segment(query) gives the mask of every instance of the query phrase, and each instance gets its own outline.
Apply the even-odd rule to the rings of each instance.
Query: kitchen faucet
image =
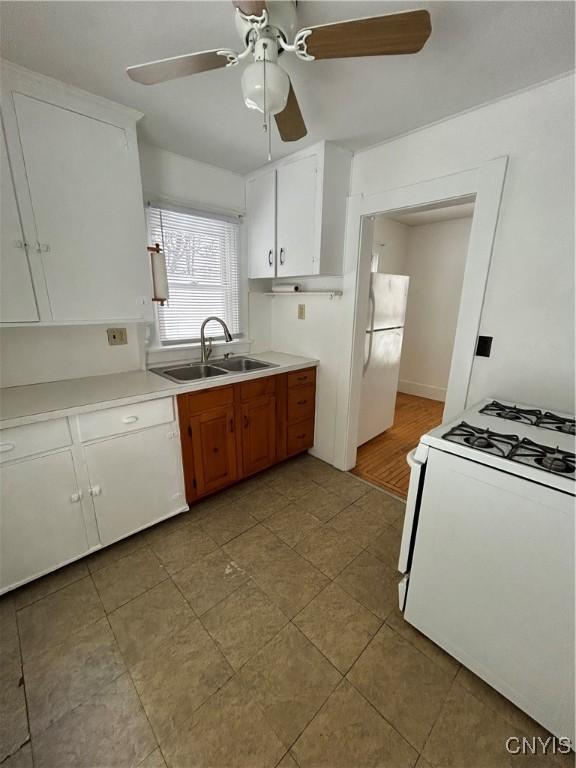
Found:
[[[201,326],[201,363],[206,364],[212,352],[212,340],[210,337],[208,349],[206,348],[205,327],[209,322],[214,321],[220,323],[223,329],[226,342],[232,342],[233,338],[225,322],[220,318],[216,316],[210,316],[204,320]]]

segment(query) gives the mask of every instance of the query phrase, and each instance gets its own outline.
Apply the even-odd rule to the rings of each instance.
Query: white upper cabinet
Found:
[[[246,186],[246,199],[247,217],[249,224],[247,232],[247,248],[249,255],[249,278],[266,278],[275,276],[276,243],[275,232],[276,180],[276,172],[272,170],[248,180]]]
[[[0,140],[0,186],[0,315],[0,322],[25,322],[38,321],[39,316],[35,298],[27,251],[28,248],[23,230],[14,190],[12,174],[9,165],[3,131]]]
[[[33,283],[40,312],[37,320],[54,323],[90,323],[120,320],[145,320],[151,316],[151,295],[149,261],[147,254],[142,192],[135,129],[137,113],[8,64],[5,68],[2,109],[10,158],[14,171],[16,193],[29,245]]]
[[[323,142],[282,160],[265,170],[257,172],[247,178],[247,248],[250,277],[301,277],[317,275],[342,275],[346,211],[352,153],[331,144]],[[272,236],[275,244],[275,260],[263,268],[262,245],[269,242]]]

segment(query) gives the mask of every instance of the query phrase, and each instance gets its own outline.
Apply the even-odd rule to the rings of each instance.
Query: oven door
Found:
[[[402,537],[399,558],[398,569],[403,576],[398,586],[399,592],[399,603],[400,611],[404,610],[409,578],[409,572],[414,544],[418,518],[418,514],[425,472],[425,467],[429,448],[420,443],[417,448],[410,452],[406,457],[411,470]]]

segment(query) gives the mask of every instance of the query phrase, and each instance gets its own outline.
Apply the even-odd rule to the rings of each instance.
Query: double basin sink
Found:
[[[246,357],[239,356],[234,358],[217,360],[207,364],[197,363],[151,369],[151,371],[170,380],[178,383],[209,378],[237,373],[251,372],[263,369],[276,367],[275,364],[263,362]]]

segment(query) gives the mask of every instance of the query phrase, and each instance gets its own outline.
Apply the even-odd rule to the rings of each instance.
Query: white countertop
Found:
[[[149,371],[138,370],[129,372],[0,389],[0,429],[123,405],[196,391],[287,372],[317,365],[319,360],[270,351],[247,356],[253,359],[273,363],[275,367],[247,373],[233,373],[212,378],[180,383],[173,382]]]

